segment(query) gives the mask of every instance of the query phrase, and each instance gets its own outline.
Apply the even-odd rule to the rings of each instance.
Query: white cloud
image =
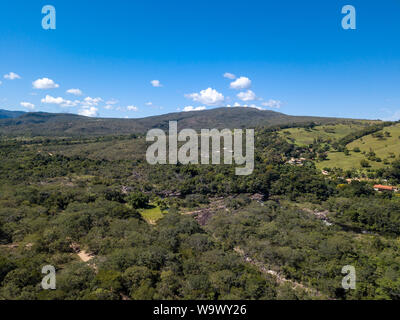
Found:
[[[252,101],[256,99],[256,97],[255,93],[251,90],[247,90],[246,92],[240,92],[237,96],[240,100],[245,101]]]
[[[206,105],[213,106],[220,105],[224,102],[224,98],[223,94],[220,93],[214,89],[210,88],[203,90],[198,93],[194,93],[185,95],[186,97],[191,99],[196,102],[199,102]]]
[[[42,103],[49,104],[55,104],[59,105],[63,107],[74,107],[81,103],[79,100],[71,101],[72,100],[67,100],[61,97],[53,97],[49,95],[46,95],[46,97],[42,99],[41,100]]]
[[[278,100],[274,100],[270,99],[269,101],[265,102],[262,103],[262,104],[264,107],[277,108],[279,109],[281,107],[282,103],[282,102]]]
[[[32,110],[35,108],[35,105],[31,103],[27,102],[21,102],[20,104],[21,106],[26,108]]]
[[[162,87],[163,86],[160,82],[159,80],[152,80],[151,83],[153,87]]]
[[[145,105],[150,106],[154,105],[153,104],[152,102],[148,102],[146,103],[145,104]]]
[[[112,110],[114,108],[110,105],[106,105],[104,108],[108,110]]]
[[[83,94],[81,90],[76,88],[75,89],[73,88],[66,91],[66,92],[73,95],[79,96]]]
[[[106,104],[109,105],[114,105],[118,103],[119,101],[115,99],[113,99],[106,101]]]
[[[249,78],[245,77],[241,77],[235,80],[236,81],[231,82],[230,87],[230,88],[239,90],[242,89],[246,89],[250,87],[252,82],[251,81]]]
[[[264,110],[264,109],[254,104],[252,104],[247,107],[254,108],[260,110]]]
[[[45,95],[47,96],[41,100],[42,103],[51,104],[59,104],[59,105],[63,103],[64,103],[65,100],[61,97],[56,98],[49,95]]]
[[[237,78],[236,77],[234,74],[230,73],[226,72],[228,73],[226,73],[223,75],[225,78],[233,80]]]
[[[77,100],[72,101],[70,100],[64,100],[64,103],[61,104],[62,107],[75,107],[81,103],[81,101]]]
[[[103,101],[102,98],[99,97],[95,98],[90,97],[86,97],[83,101],[82,103],[83,105],[92,106],[96,106],[101,102]]]
[[[232,105],[228,104],[228,105],[225,106],[227,107],[247,107],[247,105],[244,105],[237,102],[236,102]]]
[[[183,112],[196,111],[201,111],[206,110],[206,107],[204,106],[195,107],[191,106],[187,106],[183,108]]]
[[[60,86],[51,79],[47,78],[41,78],[43,79],[38,79],[33,82],[33,88],[38,89],[52,89],[57,88]]]
[[[126,107],[128,111],[138,111],[138,108],[135,106],[131,105]]]
[[[84,106],[83,108],[79,110],[78,114],[83,116],[90,117],[94,117],[98,116],[98,108],[97,108],[93,106]]]
[[[17,74],[13,72],[11,72],[9,73],[4,75],[4,78],[10,80],[21,79],[21,77]]]
[[[237,102],[236,102],[232,105],[226,105],[226,107],[237,107],[254,108],[260,110],[264,110],[264,109],[254,104],[249,105],[245,104],[241,104]]]

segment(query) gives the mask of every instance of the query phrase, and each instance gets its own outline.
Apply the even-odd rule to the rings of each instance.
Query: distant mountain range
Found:
[[[4,110],[0,109],[0,119],[3,119],[16,118],[24,114],[25,114],[25,112],[19,111],[12,111]]]
[[[224,107],[204,111],[182,112],[136,119],[90,118],[72,114],[58,114],[38,112],[36,113],[29,113],[0,110],[0,114],[2,118],[0,121],[0,134],[13,135],[48,136],[108,135],[121,135],[135,133],[144,133],[153,128],[159,128],[167,131],[169,125],[169,121],[178,121],[179,129],[186,128],[191,128],[197,130],[201,129],[214,128],[220,129],[227,128],[254,128],[260,126],[269,126],[289,124],[313,122],[320,123],[335,123],[341,121],[347,121],[351,119],[345,119],[299,116],[292,116],[273,111],[265,111],[252,108],[239,107],[229,108]]]

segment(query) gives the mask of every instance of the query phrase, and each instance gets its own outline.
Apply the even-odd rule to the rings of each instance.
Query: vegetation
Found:
[[[348,121],[340,123],[320,125],[313,123],[256,128],[255,170],[251,176],[235,176],[233,166],[173,165],[151,166],[145,160],[146,142],[142,134],[96,135],[71,136],[43,135],[37,136],[31,131],[32,136],[2,136],[0,142],[0,299],[329,299],[398,299],[400,295],[400,197],[394,192],[375,192],[373,183],[400,184],[400,159],[398,154],[384,156],[379,146],[386,143],[394,150],[397,126],[388,126],[376,131],[376,123]],[[41,290],[42,267],[49,264],[55,266],[57,273],[57,290]],[[344,265],[355,265],[358,280],[356,290],[344,290],[341,285]],[[347,160],[357,156],[358,170],[327,166],[333,154],[339,154]],[[362,139],[367,142],[371,139],[377,143],[373,150],[367,150],[356,142]],[[355,139],[348,144],[341,144],[351,134]],[[22,121],[22,128],[34,128]],[[291,158],[304,160],[290,164]],[[383,165],[375,165],[381,156]],[[370,164],[361,170],[361,162]],[[368,134],[358,137],[360,131]],[[77,133],[75,124],[71,132]],[[320,167],[327,169],[323,175]],[[69,130],[65,125],[63,133]]]

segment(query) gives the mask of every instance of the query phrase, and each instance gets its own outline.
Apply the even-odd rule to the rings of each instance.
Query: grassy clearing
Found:
[[[370,161],[368,162],[373,170],[387,166],[384,162],[385,159],[391,162],[394,160],[393,156],[400,157],[400,124],[383,129],[380,133],[390,132],[390,137],[378,138],[371,134],[356,140],[347,145],[347,149],[350,150],[350,155],[346,156],[343,152],[328,152],[328,160],[316,164],[318,169],[322,169],[325,167],[331,168],[336,167],[346,170],[357,169],[361,169],[360,160],[368,158],[362,152],[368,153],[371,151],[375,152],[377,157],[381,158],[382,162]],[[359,148],[361,152],[353,152],[354,148]]]
[[[381,131],[382,133],[386,132],[390,132],[390,137],[384,137],[384,140],[379,139],[370,135],[366,136],[355,141],[347,145],[348,150],[353,150],[356,146],[362,151],[369,152],[371,148],[376,154],[379,157],[383,159],[389,157],[392,152],[398,157],[400,153],[400,124],[396,125],[391,127],[388,127]]]
[[[152,208],[144,209],[139,210],[139,211],[142,216],[148,223],[153,224],[154,224],[163,217],[166,212],[167,211],[163,211],[157,206],[153,206]]]
[[[318,126],[312,129],[298,128],[293,128],[282,130],[280,134],[285,137],[290,142],[300,146],[307,146],[313,143],[315,139],[320,139],[324,141],[329,139],[334,140],[338,140],[353,132],[358,131],[365,127],[366,123],[360,122],[355,124],[354,123],[346,124],[332,124],[328,125]]]
[[[359,169],[361,168],[360,162],[362,159],[366,159],[364,155],[360,153],[350,152],[350,155],[346,156],[343,152],[328,152],[328,160],[316,163],[316,167],[319,169],[328,168],[340,168],[344,170]],[[384,167],[385,166],[382,161],[381,163],[369,161],[371,168],[375,169]]]

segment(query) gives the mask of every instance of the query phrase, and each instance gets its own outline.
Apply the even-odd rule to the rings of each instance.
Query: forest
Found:
[[[398,193],[376,191],[373,187],[374,181],[400,185],[400,154],[394,155],[386,166],[370,172],[373,179],[357,179],[363,174],[331,167],[327,176],[318,168],[324,160],[320,155],[330,148],[339,149],[359,138],[386,129],[389,123],[378,126],[373,124],[332,141],[314,141],[308,146],[289,141],[283,132],[296,127],[312,130],[315,124],[256,128],[255,169],[250,176],[236,176],[232,165],[151,165],[146,162],[145,155],[148,144],[142,134],[91,136],[10,136],[5,134],[0,137],[0,299],[21,300],[120,300],[167,299],[235,300],[374,299],[391,300],[400,298],[400,198]],[[57,290],[43,290],[40,284],[44,275],[40,272],[45,265],[55,266],[57,274]],[[353,265],[357,273],[357,289],[345,290],[342,286],[342,266]],[[291,158],[304,159],[300,166],[287,163]]]

